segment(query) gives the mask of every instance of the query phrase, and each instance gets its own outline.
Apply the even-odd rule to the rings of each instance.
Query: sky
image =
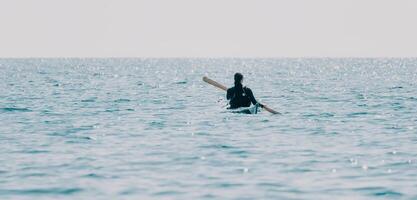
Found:
[[[0,57],[417,57],[417,0],[411,0],[0,0]]]

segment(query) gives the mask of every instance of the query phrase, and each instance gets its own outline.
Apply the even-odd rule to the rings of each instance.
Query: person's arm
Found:
[[[252,89],[246,88],[247,92],[245,93],[247,93],[249,98],[250,98],[250,100],[254,106],[255,105],[258,103],[254,96],[252,91],[250,90]],[[259,103],[259,104],[262,108],[264,107],[263,104]]]
[[[230,88],[228,89],[227,90],[227,96],[226,94],[227,100],[231,99],[233,94],[232,93],[232,89]]]

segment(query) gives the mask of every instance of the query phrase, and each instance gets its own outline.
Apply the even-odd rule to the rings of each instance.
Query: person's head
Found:
[[[234,77],[234,81],[235,85],[240,84],[242,84],[243,79],[243,75],[240,73],[235,73]]]

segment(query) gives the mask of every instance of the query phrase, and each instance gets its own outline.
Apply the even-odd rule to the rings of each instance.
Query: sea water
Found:
[[[382,199],[417,199],[417,59],[328,59],[104,59],[0,59],[0,199]],[[206,76],[231,87],[235,71],[244,74],[244,84],[250,87],[259,101],[283,114],[273,115],[264,110],[258,115],[235,114],[226,111],[225,92],[203,82],[201,77]]]

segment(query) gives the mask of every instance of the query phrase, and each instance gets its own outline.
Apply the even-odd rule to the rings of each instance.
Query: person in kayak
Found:
[[[243,79],[243,75],[240,73],[235,73],[234,78],[234,87],[227,89],[227,100],[230,100],[229,105],[230,103],[230,107],[227,109],[234,109],[242,107],[250,107],[251,103],[256,106],[264,107],[263,105],[257,102],[250,88],[247,87],[242,85]]]

